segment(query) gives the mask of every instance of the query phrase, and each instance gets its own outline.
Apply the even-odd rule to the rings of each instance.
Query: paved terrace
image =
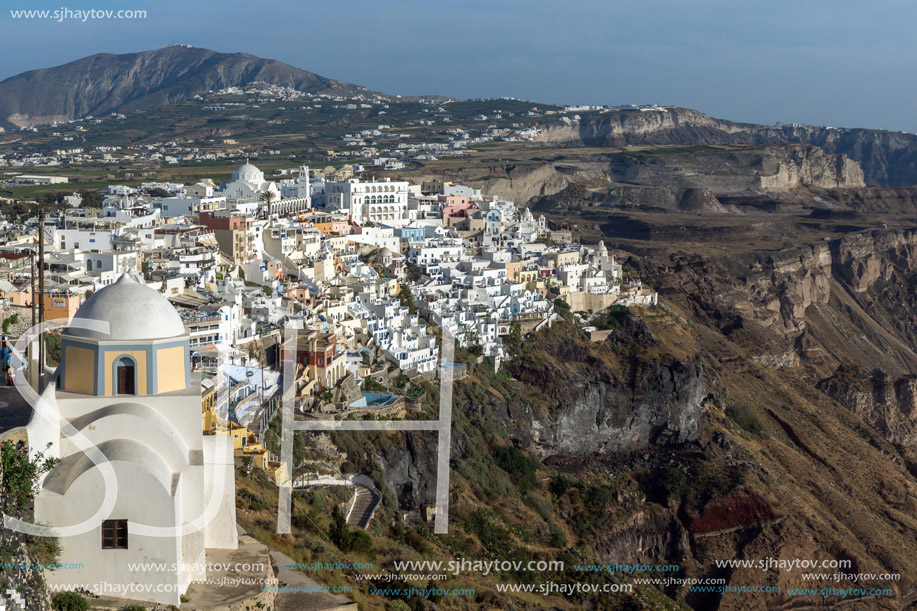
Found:
[[[0,435],[14,428],[27,425],[31,416],[32,408],[20,394],[14,386],[7,386],[4,384],[0,386]]]

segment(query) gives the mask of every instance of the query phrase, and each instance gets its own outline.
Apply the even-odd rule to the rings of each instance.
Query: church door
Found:
[[[133,363],[126,359],[121,359],[116,367],[117,381],[117,389],[115,394],[123,394],[132,395],[136,394],[135,383],[135,368]]]

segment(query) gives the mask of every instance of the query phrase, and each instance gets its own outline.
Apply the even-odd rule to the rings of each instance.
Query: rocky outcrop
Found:
[[[602,146],[618,146],[648,144],[714,144],[751,141],[749,134],[756,126],[719,120],[694,110],[683,108],[667,108],[653,111],[628,111],[590,115],[578,122],[551,124],[539,133],[538,140],[545,142],[569,145]]]
[[[893,232],[888,231],[853,234],[831,243],[833,266],[836,275],[857,292],[863,292],[879,279],[889,280],[897,273],[917,270],[917,231]]]
[[[646,504],[643,508],[624,520],[615,523],[612,529],[602,533],[602,537],[593,543],[598,562],[610,564],[662,564],[679,563],[691,557],[691,548],[688,533],[680,521],[666,509],[658,505]]]
[[[559,160],[525,164],[509,163],[500,165],[472,166],[442,171],[434,178],[442,178],[475,186],[489,193],[498,193],[509,200],[522,204],[538,198],[554,195],[579,182],[603,178],[607,172],[607,165],[603,161],[587,160],[580,162],[570,162]]]
[[[490,407],[520,446],[544,458],[552,456],[585,457],[591,455],[609,455],[653,447],[678,446],[696,438],[700,432],[707,392],[700,355],[696,353],[673,354],[662,348],[640,318],[629,317],[625,325],[613,333],[607,341],[628,347],[627,351],[613,359],[579,336],[565,323],[533,338],[533,351],[508,363],[507,368],[523,387],[537,389],[550,406],[546,411],[522,397]],[[464,409],[481,409],[475,405]]]
[[[677,207],[679,211],[700,214],[709,214],[724,213],[729,212],[709,189],[688,188],[684,191],[679,199]]]
[[[672,266],[660,270],[645,269],[642,273],[651,277],[650,281],[664,295],[691,293],[693,301],[717,321],[720,328],[728,331],[749,322],[757,323],[786,336],[794,337],[806,329],[805,313],[811,306],[828,304],[833,293],[832,283],[836,282],[854,295],[864,293],[878,281],[904,277],[917,269],[917,231],[876,231],[849,234],[831,241],[787,248],[767,255],[755,254],[744,260],[719,261],[699,256],[672,255]]]
[[[706,389],[699,357],[685,362],[672,358],[661,358],[647,362],[635,361],[625,379],[609,379],[601,375],[568,388],[569,392],[561,400],[555,420],[543,422],[538,444],[542,452],[575,456],[594,454],[610,454],[642,449],[654,445],[672,445],[684,443],[698,436]]]
[[[791,189],[800,187],[841,188],[860,187],[865,186],[863,172],[858,163],[843,154],[827,154],[823,150],[811,145],[798,145],[779,148],[772,158],[762,160],[762,169],[766,174],[762,175],[761,189]]]
[[[393,492],[399,507],[404,510],[414,510],[435,504],[436,480],[437,476],[436,465],[437,451],[436,436],[428,434],[409,432],[400,436],[399,442],[392,446],[380,447],[377,461],[383,471],[387,486]]]
[[[863,174],[858,165],[843,155],[828,155],[816,147],[808,145],[789,145],[740,150],[707,150],[636,155],[622,160],[622,172],[613,179],[629,184],[657,188],[664,187],[671,191],[686,189],[706,189],[717,195],[749,191],[789,190],[804,187],[834,188],[864,186]]]
[[[847,364],[838,368],[832,376],[819,382],[817,387],[836,401],[851,410],[890,441],[902,445],[917,445],[917,376],[910,375],[893,378],[878,369],[870,374],[855,366]]]

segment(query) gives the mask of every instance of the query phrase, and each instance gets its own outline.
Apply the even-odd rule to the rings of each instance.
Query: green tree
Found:
[[[329,538],[341,551],[346,553],[352,551],[365,553],[371,551],[372,545],[372,539],[368,534],[361,530],[353,530],[347,525],[346,519],[338,507],[336,505],[332,510],[332,520],[329,531]]]
[[[59,333],[48,333],[44,337],[46,357],[50,365],[56,365],[60,362],[61,356],[61,337]]]
[[[12,502],[20,507],[24,507],[36,491],[37,483],[41,476],[51,470],[57,464],[57,459],[46,457],[40,451],[32,461],[26,448],[20,451],[11,441],[5,441],[0,444],[0,461],[2,461],[3,473],[2,485]]]
[[[266,208],[269,213],[270,207],[272,203],[276,200],[278,194],[274,191],[269,190],[261,192],[260,197],[261,201],[264,202]]]
[[[523,494],[537,486],[537,479],[536,474],[539,463],[523,451],[511,446],[499,446],[494,452],[496,464],[507,473]]]
[[[405,276],[408,281],[416,283],[422,278],[422,271],[419,266],[418,266],[412,262],[408,261],[405,266]]]
[[[13,313],[12,315],[3,320],[2,325],[2,331],[5,335],[9,332],[10,326],[16,324],[19,319],[19,313]]]
[[[416,307],[413,294],[410,288],[406,284],[400,286],[398,296],[402,305],[408,307],[411,314],[416,313]]]
[[[171,197],[172,193],[164,189],[159,187],[155,187],[146,191],[147,195],[154,198],[164,198]]]
[[[511,321],[509,328],[509,336],[512,341],[517,343],[522,341],[523,337],[521,326],[518,321]]]

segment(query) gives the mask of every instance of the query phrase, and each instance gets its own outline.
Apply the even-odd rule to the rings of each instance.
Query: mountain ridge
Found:
[[[274,60],[260,58],[246,53],[226,53],[191,46],[173,45],[162,49],[123,54],[99,53],[57,66],[25,72],[0,81],[0,125],[7,127],[27,127],[153,107],[182,101],[215,89],[260,82],[292,88],[303,92],[348,95],[362,94],[370,97],[395,98],[364,87],[332,79]]]
[[[316,94],[358,95],[389,101],[415,101],[419,99],[453,100],[443,96],[398,96],[372,91],[364,87],[325,77],[284,63],[239,52],[227,53],[183,45],[173,45],[162,49],[124,54],[99,53],[55,67],[29,71],[0,81],[0,126],[8,128],[29,127],[95,116],[141,110],[173,104],[226,87],[263,82]],[[617,109],[585,114],[576,119],[543,116],[537,141],[558,147],[577,146],[612,148],[636,146],[763,146],[805,144],[816,146],[829,155],[843,155],[861,165],[866,185],[884,187],[917,186],[917,134],[860,128],[839,128],[802,125],[782,125],[772,126],[719,119],[693,109],[672,106],[652,109]]]

